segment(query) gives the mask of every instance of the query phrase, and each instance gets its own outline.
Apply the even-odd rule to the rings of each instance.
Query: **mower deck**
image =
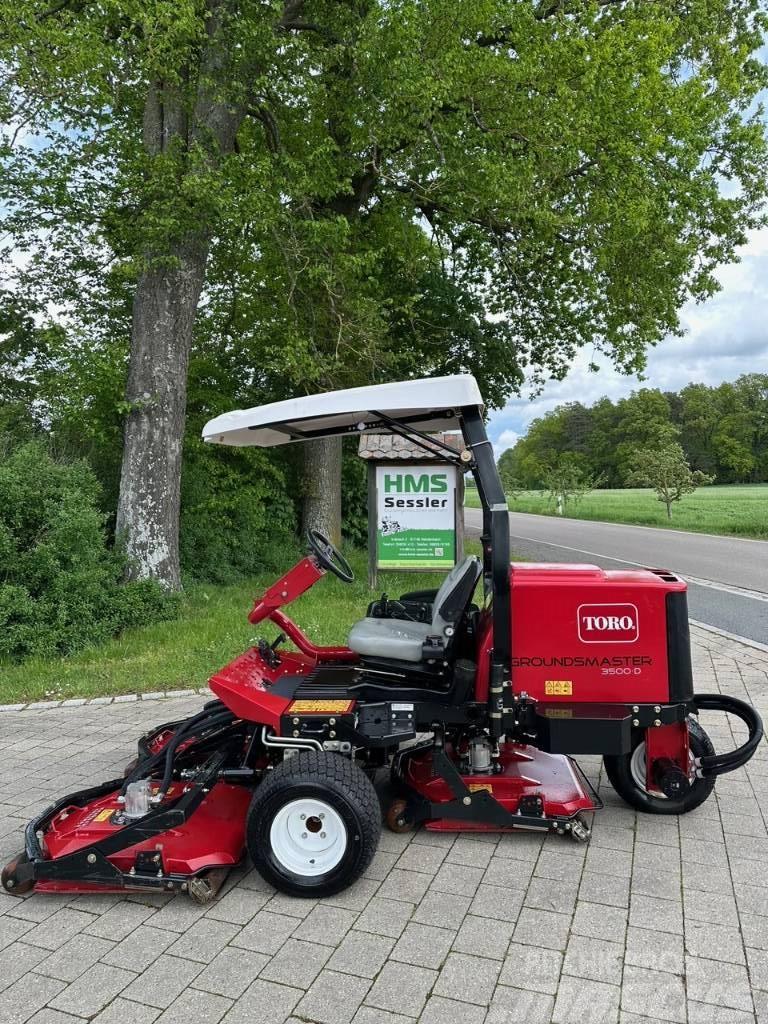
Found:
[[[526,829],[572,833],[575,838],[588,839],[589,831],[579,815],[597,810],[602,804],[576,763],[568,756],[547,753],[531,746],[507,743],[500,745],[499,757],[490,771],[479,773],[458,772],[456,754],[452,749],[415,748],[403,750],[395,760],[392,774],[396,784],[405,797],[405,804],[389,822],[395,826],[422,822],[426,829],[436,831],[500,831]]]
[[[215,785],[187,820],[165,831],[110,854],[109,861],[125,877],[117,889],[132,885],[142,885],[142,875],[153,874],[152,887],[176,876],[193,876],[211,868],[232,867],[240,861],[244,847],[244,820],[250,798],[249,790],[220,782]],[[70,804],[56,813],[45,831],[45,848],[53,861],[88,850],[98,853],[107,841],[116,839],[127,825],[121,804],[117,800],[119,790],[115,790],[81,808]],[[72,882],[63,880],[40,880],[36,885],[37,891],[67,891],[73,887]],[[183,784],[175,784],[168,791],[169,808],[182,794]]]

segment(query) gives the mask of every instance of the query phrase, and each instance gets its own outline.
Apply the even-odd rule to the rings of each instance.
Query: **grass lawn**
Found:
[[[0,704],[41,700],[110,695],[204,686],[209,676],[253,643],[258,635],[273,639],[278,631],[270,622],[251,627],[246,618],[256,596],[273,583],[278,573],[270,573],[230,586],[193,586],[186,592],[182,612],[176,620],[130,630],[110,642],[69,657],[49,660],[35,659],[20,665],[0,664]],[[358,578],[348,586],[329,573],[300,599],[285,610],[314,641],[322,643],[345,642],[350,625],[365,614],[368,602],[385,590],[393,597],[410,590],[440,586],[444,573],[380,573],[378,591],[372,592],[367,584],[367,557],[363,551],[346,552]],[[479,543],[466,545],[471,552],[479,553]],[[293,554],[287,552],[285,570],[292,564]]]
[[[717,485],[700,488],[673,505],[672,518],[667,518],[665,506],[657,500],[653,490],[637,488],[596,490],[587,495],[577,504],[569,503],[566,515],[571,518],[675,528],[682,530],[768,539],[768,485]],[[515,499],[509,498],[510,511],[555,515],[554,505],[543,491],[523,491]],[[477,491],[467,487],[466,504],[472,507],[479,507]]]

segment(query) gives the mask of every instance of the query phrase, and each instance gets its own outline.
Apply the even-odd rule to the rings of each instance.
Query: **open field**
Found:
[[[35,659],[20,665],[0,664],[0,704],[30,701],[202,687],[211,674],[253,643],[257,635],[272,639],[278,634],[273,624],[249,625],[246,617],[255,597],[274,581],[277,574],[265,574],[231,586],[193,586],[187,591],[180,616],[175,620],[125,631],[121,636],[105,644],[63,659]],[[350,625],[364,615],[369,602],[386,590],[392,597],[413,589],[440,586],[444,573],[380,573],[378,590],[374,593],[367,585],[367,557],[364,551],[346,551],[357,577],[354,583],[347,586],[329,573],[299,600],[285,610],[312,639],[323,644],[345,642]],[[286,554],[286,569],[292,564],[296,553]],[[468,543],[468,552],[479,552],[479,544]]]
[[[768,485],[729,485],[702,487],[673,506],[672,518],[668,520],[665,508],[652,490],[637,488],[596,490],[587,495],[578,504],[569,503],[566,514],[570,518],[605,521],[756,538],[768,538]],[[509,497],[510,511],[555,515],[554,504],[543,491],[523,491],[515,498]],[[472,507],[480,507],[476,490],[467,487],[466,504]]]

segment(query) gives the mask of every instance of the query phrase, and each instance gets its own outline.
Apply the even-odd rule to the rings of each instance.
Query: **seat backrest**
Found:
[[[444,627],[455,625],[466,610],[478,581],[482,570],[481,561],[475,556],[468,556],[460,563],[456,565],[446,577],[436,595],[433,603],[432,628],[435,635],[443,635]]]

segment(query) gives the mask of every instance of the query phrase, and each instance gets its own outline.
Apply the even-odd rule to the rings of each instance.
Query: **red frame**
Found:
[[[246,788],[219,781],[185,823],[110,855],[108,860],[124,873],[129,873],[138,853],[159,851],[165,874],[194,875],[210,868],[235,866],[242,858],[245,846],[245,821],[252,793]],[[45,832],[44,843],[51,859],[60,858],[108,837],[122,828],[110,819],[123,809],[118,800],[119,788],[81,807],[64,808],[58,812]],[[36,892],[123,892],[123,887],[69,880],[39,880],[34,887]],[[184,786],[175,782],[168,794],[173,797],[179,796]]]
[[[683,582],[646,571],[600,569],[594,566],[563,564],[512,564],[509,569],[512,616],[512,679],[515,692],[526,691],[533,698],[551,703],[665,703],[669,700],[665,595],[686,588]],[[271,692],[271,685],[285,674],[308,674],[320,663],[330,661],[356,663],[360,657],[346,645],[318,646],[281,609],[311,588],[326,573],[310,555],[301,560],[257,599],[248,618],[253,625],[268,619],[282,629],[299,650],[280,654],[280,665],[272,666],[253,647],[216,673],[210,681],[211,688],[238,717],[263,723],[279,732],[281,718],[291,700]],[[639,623],[632,640],[583,641],[579,630],[578,609],[584,605],[629,604],[638,609]],[[599,668],[515,667],[516,660],[539,653],[611,660],[628,656],[644,658],[650,664],[605,675]],[[648,730],[648,772],[650,781],[653,761],[662,756],[675,760],[686,773],[688,769],[688,736],[685,724]],[[487,607],[481,612],[477,632],[475,701],[487,702],[494,639],[492,609]],[[551,677],[569,677],[572,693],[546,693],[546,682]]]
[[[317,662],[326,661],[358,661],[358,655],[345,645],[318,646],[314,644],[294,622],[279,609],[300,597],[326,574],[313,557],[307,556],[294,566],[256,600],[248,618],[249,623],[256,624],[269,619],[284,632],[300,651]]]
[[[659,792],[658,787],[653,777],[653,766],[655,761],[663,758],[667,758],[677,763],[686,776],[690,778],[689,749],[689,734],[686,722],[679,722],[671,724],[647,729],[645,734],[646,750],[646,788],[652,791]]]

